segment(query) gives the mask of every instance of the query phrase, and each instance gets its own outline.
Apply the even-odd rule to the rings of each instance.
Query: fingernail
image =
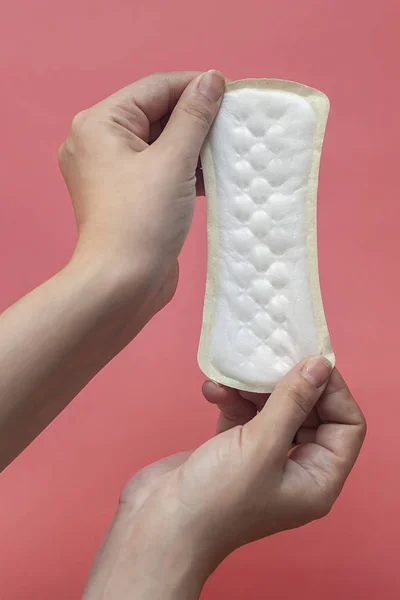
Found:
[[[220,72],[214,70],[210,70],[202,75],[198,85],[198,89],[202,95],[203,95],[209,100],[213,102],[217,102],[223,94],[225,87],[225,80],[223,76]]]
[[[322,357],[315,357],[308,359],[302,368],[301,372],[303,376],[307,381],[313,385],[318,388],[322,386],[326,381],[330,375],[332,368],[331,364],[326,358]]]
[[[213,384],[214,386],[218,388],[222,386],[217,382],[213,380],[209,380],[209,383]]]
[[[216,382],[212,380],[205,380],[203,384],[204,385],[209,385],[218,388],[221,386]]]

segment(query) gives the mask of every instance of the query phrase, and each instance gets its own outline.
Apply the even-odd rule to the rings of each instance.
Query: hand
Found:
[[[147,467],[133,478],[122,493],[119,512],[89,580],[86,598],[97,597],[93,591],[107,588],[111,597],[119,599],[121,587],[136,593],[138,598],[157,597],[167,582],[176,590],[164,598],[197,598],[204,581],[221,560],[236,548],[251,541],[288,529],[298,527],[328,514],[356,460],[365,435],[365,420],[338,371],[330,368],[323,358],[310,358],[297,366],[282,380],[270,397],[245,394],[206,382],[203,389],[206,399],[220,406],[219,434],[194,451],[173,456]],[[156,565],[157,578],[150,574]]]
[[[154,302],[153,312],[163,307],[173,295],[177,285],[178,269],[177,259],[191,223],[196,193],[196,174],[201,146],[216,115],[223,95],[225,80],[219,72],[212,71],[204,74],[189,72],[152,75],[136,82],[76,116],[67,139],[60,149],[59,164],[73,201],[79,235],[77,254],[88,256],[88,262],[104,260],[112,269],[122,271],[129,281],[142,281]]]

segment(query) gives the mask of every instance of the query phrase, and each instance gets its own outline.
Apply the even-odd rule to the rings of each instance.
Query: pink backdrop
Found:
[[[1,116],[0,309],[61,268],[74,245],[75,233],[71,209],[56,163],[57,150],[74,113],[129,82],[153,71],[220,68],[231,78],[262,76],[294,79],[326,91],[332,105],[322,163],[319,202],[320,264],[326,310],[338,363],[368,417],[369,433],[363,454],[339,502],[327,520],[246,547],[228,559],[209,582],[203,596],[208,600],[255,598],[347,600],[370,599],[388,600],[400,597],[399,539],[400,471],[398,420],[400,416],[398,274],[400,201],[398,188],[400,123],[398,58],[400,8],[397,0],[249,0],[235,4],[230,0],[204,0],[196,4],[183,0],[121,0],[109,3],[92,0],[16,0],[3,4],[0,20]],[[0,477],[0,599],[67,600],[80,597],[91,561],[115,509],[120,489],[134,472],[148,462],[201,442],[213,432],[215,413],[200,397],[201,374],[195,362],[202,307],[206,257],[204,200],[199,200],[193,228],[181,258],[181,283],[175,301],[147,327],[137,340],[106,368],[39,439]]]

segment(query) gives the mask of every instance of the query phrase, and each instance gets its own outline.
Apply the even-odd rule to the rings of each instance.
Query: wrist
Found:
[[[120,310],[128,309],[132,315],[133,311],[141,321],[143,325],[171,299],[176,286],[176,282],[171,294],[165,288],[165,282],[169,277],[168,269],[159,261],[155,261],[153,257],[138,252],[132,256],[128,256],[123,252],[114,248],[109,244],[94,244],[90,238],[81,236],[68,266],[84,275],[95,283],[97,293],[105,295]]]
[[[205,582],[212,570],[202,556],[201,547],[195,543],[195,536],[179,524],[174,517],[156,509],[144,507],[135,509],[122,503],[107,538],[107,542],[103,552],[98,557],[89,579],[83,600],[100,600],[111,598],[115,600],[127,600],[133,598],[137,600],[198,600]]]
[[[136,537],[137,546],[133,556],[134,565],[132,569],[132,596],[137,600],[155,600],[159,598],[165,600],[198,600],[208,575],[196,552],[187,539],[177,534],[170,537],[166,537],[160,534],[156,539]]]
[[[95,303],[101,304],[105,310],[110,311],[116,314],[120,313],[135,319],[145,321],[154,297],[154,291],[149,280],[149,274],[142,263],[137,260],[127,261],[120,260],[111,252],[79,241],[71,258],[64,271],[75,282],[85,287]]]

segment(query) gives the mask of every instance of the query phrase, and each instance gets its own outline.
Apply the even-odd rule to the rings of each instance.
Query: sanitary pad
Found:
[[[222,105],[202,151],[202,162],[207,201],[208,251],[207,279],[202,328],[198,359],[200,367],[208,377],[225,385],[248,391],[271,392],[278,381],[299,361],[309,355],[322,354],[333,363],[334,359],[322,304],[318,273],[316,229],[316,208],[319,162],[330,102],[323,93],[309,87],[289,81],[260,79],[237,81],[228,84]]]

